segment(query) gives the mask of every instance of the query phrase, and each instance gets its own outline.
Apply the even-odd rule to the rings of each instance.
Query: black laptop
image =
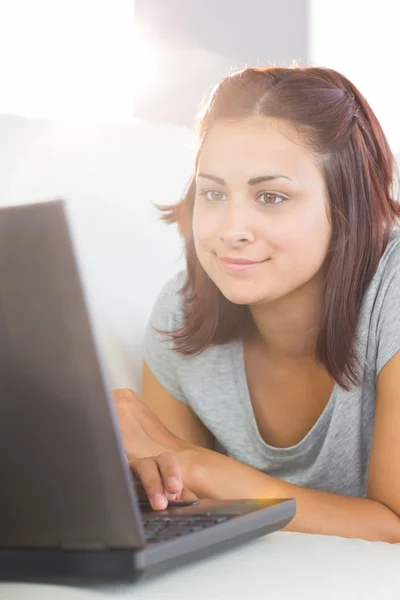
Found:
[[[0,555],[0,580],[78,581],[89,580],[134,580],[156,574],[240,544],[284,527],[295,515],[295,501],[291,499],[247,500],[202,500],[196,504],[155,512],[138,500],[132,476],[119,433],[112,395],[82,286],[65,201],[56,201],[0,208]]]

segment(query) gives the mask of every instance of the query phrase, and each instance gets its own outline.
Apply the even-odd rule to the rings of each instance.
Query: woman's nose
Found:
[[[226,244],[233,247],[250,243],[254,241],[254,235],[248,217],[247,211],[242,208],[234,207],[229,207],[223,216],[220,226],[220,239]]]
[[[231,247],[237,247],[251,243],[254,241],[254,235],[250,231],[246,230],[227,230],[220,235],[220,240],[225,244]]]

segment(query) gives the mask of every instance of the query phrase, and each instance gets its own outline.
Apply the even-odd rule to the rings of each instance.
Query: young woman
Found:
[[[400,234],[397,229],[400,207],[393,197],[394,160],[379,123],[365,99],[351,82],[333,70],[318,68],[250,68],[221,80],[199,122],[199,144],[193,178],[182,202],[164,209],[167,222],[177,223],[186,247],[187,269],[169,281],[156,301],[146,336],[142,400],[129,390],[115,391],[118,414],[125,445],[134,470],[156,510],[165,508],[169,500],[194,497],[225,498],[292,497],[297,499],[297,514],[289,530],[395,542],[400,542]]]

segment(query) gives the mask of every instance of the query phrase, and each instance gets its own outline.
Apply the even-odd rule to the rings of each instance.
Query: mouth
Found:
[[[234,258],[224,257],[218,257],[219,260],[223,268],[228,271],[235,272],[239,272],[253,270],[268,261],[270,259],[266,259],[261,261],[254,261],[247,259]]]

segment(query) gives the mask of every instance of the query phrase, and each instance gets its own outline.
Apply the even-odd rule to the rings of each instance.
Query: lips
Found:
[[[262,264],[268,259],[260,261],[255,261],[247,259],[226,257],[219,257],[220,263],[224,270],[230,272],[242,272],[251,271],[255,269]]]
[[[234,258],[224,257],[219,257],[220,261],[225,263],[235,265],[251,265],[260,264],[261,262],[265,262],[264,260],[260,261],[256,261],[247,259]]]

